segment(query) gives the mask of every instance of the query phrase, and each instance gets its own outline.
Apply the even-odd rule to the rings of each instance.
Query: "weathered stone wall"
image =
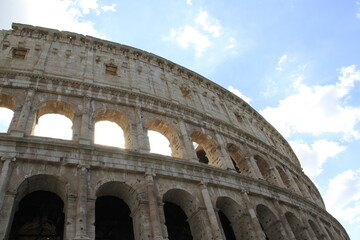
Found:
[[[39,190],[53,192],[64,201],[65,224],[64,239],[95,239],[95,202],[98,197],[109,195],[121,198],[130,207],[136,239],[168,239],[162,202],[169,201],[179,205],[186,214],[194,239],[225,239],[218,212],[223,212],[230,221],[237,239],[265,239],[264,231],[270,239],[349,239],[344,229],[325,209],[321,196],[315,186],[302,171],[298,160],[287,142],[270,124],[245,102],[216,84],[191,71],[162,58],[138,49],[78,34],[13,23],[13,30],[0,32],[0,107],[7,107],[15,112],[7,133],[0,133],[0,210],[0,239],[7,239],[20,200],[29,193]],[[39,118],[46,113],[56,113],[64,115],[73,122],[73,137],[70,141],[33,136],[33,130]],[[112,148],[94,144],[94,124],[101,120],[107,120],[117,123],[124,131],[125,149]],[[147,130],[156,130],[169,139],[172,157],[150,153]],[[210,164],[199,163],[192,142],[198,143],[205,152]]]

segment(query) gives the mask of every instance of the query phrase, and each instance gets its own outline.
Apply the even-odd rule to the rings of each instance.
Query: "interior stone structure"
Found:
[[[192,71],[153,54],[128,46],[74,33],[14,23],[11,30],[0,30],[0,107],[12,110],[14,114],[7,131],[0,134],[0,239],[23,240],[133,239],[137,240],[162,239],[234,239],[238,240],[259,239],[279,240],[350,239],[345,230],[327,211],[318,190],[302,170],[300,163],[287,141],[258,113],[249,104],[220,86]],[[72,121],[72,138],[68,140],[35,136],[34,129],[40,117],[49,114],[61,114]],[[95,124],[100,121],[114,122],[123,130],[124,148],[99,145],[94,142]],[[148,130],[157,132],[168,138],[172,156],[150,153]]]

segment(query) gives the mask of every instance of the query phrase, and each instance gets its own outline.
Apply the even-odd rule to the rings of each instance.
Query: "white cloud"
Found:
[[[282,55],[278,62],[278,64],[280,64],[284,63],[287,59],[287,54],[283,54],[285,55]]]
[[[233,87],[234,86],[229,86],[227,89],[231,92],[239,97],[243,100],[248,103],[250,103],[251,100],[252,99],[246,96],[238,90]]]
[[[113,5],[107,5],[101,6],[101,8],[104,12],[109,11],[116,12],[116,4],[111,4]]]
[[[289,141],[289,143],[298,157],[305,172],[308,176],[312,178],[317,176],[322,173],[322,167],[325,162],[330,158],[334,157],[341,152],[345,150],[345,147],[340,145],[336,142],[325,140],[319,140],[310,145],[301,141]]]
[[[186,0],[186,4],[191,5],[192,5],[192,0]]]
[[[170,36],[163,37],[164,39],[176,42],[178,46],[184,48],[193,47],[195,50],[195,56],[198,57],[202,56],[205,51],[211,46],[217,46],[222,51],[225,49],[232,49],[231,54],[237,54],[235,45],[236,41],[234,37],[230,37],[228,42],[224,39],[219,38],[222,34],[223,30],[219,20],[210,17],[208,13],[201,9],[196,17],[193,24],[186,24],[183,26],[176,28],[172,28],[170,31]],[[211,60],[211,57],[208,59]]]
[[[179,46],[183,48],[187,48],[189,45],[193,45],[195,49],[197,58],[198,57],[200,57],[205,49],[211,46],[211,43],[208,37],[200,32],[199,30],[191,26],[187,25],[186,25],[182,28],[177,30],[173,29],[171,29],[171,38],[175,40]]]
[[[278,71],[282,71],[283,69],[282,65],[286,62],[288,57],[287,58],[287,54],[283,54],[279,59],[278,64],[277,62],[277,67],[275,69]]]
[[[324,200],[328,211],[338,219],[344,221],[351,223],[360,223],[360,169],[356,170],[348,170],[341,173],[337,175],[332,179],[329,180],[328,189],[324,196]]]
[[[1,28],[8,29],[11,25],[12,22],[16,22],[62,30],[70,31],[102,38],[108,38],[94,28],[94,22],[83,20],[83,17],[93,11],[97,14],[109,10],[109,7],[98,4],[97,0],[80,0],[76,1],[66,0],[38,0],[34,1],[30,0],[18,0],[11,4],[4,4],[0,3],[0,22]]]
[[[218,37],[220,36],[222,27],[221,28],[220,22],[216,19],[210,18],[207,12],[202,10],[199,13],[199,14],[195,20],[195,23],[202,27],[203,30],[211,34],[212,34],[213,37]]]
[[[344,138],[354,137],[355,138],[360,138],[360,134],[355,128],[356,124],[360,122],[360,107],[355,107],[346,105],[346,98],[353,87],[356,81],[360,81],[360,72],[354,65],[340,69],[339,81],[335,84],[322,86],[308,86],[298,81],[294,86],[298,92],[281,100],[278,107],[268,107],[259,112],[280,131],[285,137],[289,137],[292,133],[308,133],[316,135],[324,133],[337,133],[342,134]]]

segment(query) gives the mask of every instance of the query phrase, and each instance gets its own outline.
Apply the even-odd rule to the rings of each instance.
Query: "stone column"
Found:
[[[280,219],[281,224],[285,232],[287,239],[296,240],[296,239],[292,230],[286,218],[285,213],[277,200],[274,200],[273,203]]]
[[[80,127],[79,136],[79,143],[82,144],[90,145],[92,140],[93,136],[90,136],[90,125],[89,127],[90,119],[90,107],[91,99],[88,97],[83,97],[83,102],[82,107],[83,107],[81,115]]]
[[[136,209],[132,210],[131,215],[131,216],[133,220],[133,224],[134,238],[137,240],[148,240],[153,239],[149,237],[152,235],[152,230],[151,228],[148,210],[149,204],[147,201],[141,201],[137,207]]]
[[[83,239],[89,239],[88,235],[87,234],[87,203],[88,171],[88,167],[84,166],[78,166],[79,177],[80,177],[78,185],[77,203],[76,216],[76,235],[74,239],[74,240]]]
[[[270,166],[270,170],[272,174],[272,176],[276,177],[275,178],[275,181],[276,185],[281,187],[286,188],[286,187],[285,183],[282,182],[281,177],[279,173],[276,168],[277,167]]]
[[[158,205],[157,200],[154,181],[153,177],[156,175],[151,173],[146,173],[145,177],[146,181],[149,210],[150,220],[152,233],[153,237],[152,239],[157,240],[161,240],[163,239],[159,213],[159,209]]]
[[[247,158],[247,159],[250,164],[251,167],[253,171],[255,176],[253,177],[260,179],[264,179],[264,178],[261,173],[259,169],[255,159],[253,155],[252,155]]]
[[[69,240],[74,239],[74,238],[76,234],[75,230],[76,226],[76,213],[77,215],[76,208],[77,210],[76,198],[73,194],[69,194],[67,195],[66,204],[63,206],[65,207],[64,211],[65,215],[65,222],[64,240]]]
[[[206,183],[201,183],[200,186],[203,199],[206,209],[208,217],[212,231],[213,239],[222,239],[222,237],[221,233],[217,219],[212,202],[211,203],[211,198],[207,188]]]
[[[289,181],[290,181],[290,183],[291,187],[294,192],[299,193],[301,192],[298,187],[294,179],[293,180],[293,176],[289,169],[285,167],[286,168],[284,168]]]
[[[3,204],[6,192],[6,190],[8,186],[9,177],[11,173],[12,169],[12,163],[17,159],[14,157],[1,157],[1,161],[3,161],[3,162],[0,175],[0,211],[1,211]]]
[[[29,116],[35,93],[35,89],[29,89],[28,91],[22,107],[19,115],[18,116],[17,123],[15,127],[11,129],[10,134],[12,136],[19,137],[23,137],[27,132],[27,134],[31,134],[32,129],[26,129],[26,127],[30,125],[27,123]],[[33,126],[32,123],[31,126]]]
[[[226,169],[230,169],[235,171],[235,167],[234,167],[229,154],[224,148],[223,145],[224,147],[225,142],[222,136],[221,136],[217,133],[215,133],[216,140],[218,144],[218,148],[220,155],[220,159],[223,160],[225,170]]]
[[[136,124],[134,129],[136,129],[136,142],[135,146],[137,146],[137,150],[141,152],[148,153],[150,150],[150,146],[148,137],[147,130],[146,126],[143,125],[141,109],[140,107],[135,107],[135,122]]]
[[[254,231],[254,236],[255,234],[256,239],[265,239],[265,235],[262,229],[259,221],[257,217],[255,207],[252,202],[251,202],[247,193],[248,192],[243,191],[241,196],[245,205],[245,209],[247,210],[250,217],[252,226]]]
[[[4,240],[9,238],[8,234],[9,235],[12,222],[11,223],[12,216],[11,218],[12,213],[14,214],[16,210],[15,201],[16,194],[15,193],[11,193],[6,195],[3,202],[3,207],[0,212],[0,239]]]
[[[319,217],[317,216],[315,216],[316,222],[317,224],[318,222],[318,227],[319,227],[322,234],[321,235],[321,239],[330,239],[330,236],[328,236],[328,232],[327,232],[325,227],[323,223]]]
[[[302,210],[298,210],[300,216],[300,220],[304,227],[303,232],[304,232],[306,237],[309,239],[317,239],[316,235],[312,229],[308,221],[306,216],[305,215]]]
[[[180,135],[179,137],[181,140],[182,145],[183,143],[184,157],[186,159],[188,159],[193,162],[199,162],[193,145],[192,140],[186,128],[186,127],[185,123],[181,120],[179,120]]]

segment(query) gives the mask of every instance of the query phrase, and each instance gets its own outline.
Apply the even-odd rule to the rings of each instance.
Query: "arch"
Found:
[[[7,95],[3,94],[0,93],[0,132],[7,132],[9,128],[11,122],[13,118],[15,105],[15,100],[11,97]]]
[[[318,226],[315,222],[309,219],[308,222],[317,239],[320,240],[322,238],[322,234],[319,227]]]
[[[50,100],[41,104],[37,112],[35,121],[32,130],[31,134],[34,135],[48,137],[64,139],[71,140],[73,136],[72,126],[74,122],[75,116],[75,108],[70,104],[66,102]],[[53,125],[52,127],[46,126],[46,133],[42,133],[38,134],[36,132],[39,125],[39,119],[46,115],[51,117],[52,116],[47,114],[57,114],[52,117],[59,119],[61,126],[57,125],[60,124],[53,121],[55,120],[49,120],[45,123]],[[53,130],[54,129],[61,130],[58,132],[52,133],[48,131],[49,128]],[[69,126],[65,129],[66,119],[70,120]],[[64,133],[68,133],[68,136],[64,136]]]
[[[223,228],[226,239],[251,239],[256,237],[252,236],[251,225],[249,222],[249,216],[243,213],[241,206],[234,200],[231,198],[222,196],[217,198],[216,203],[216,208],[218,209],[219,217],[221,224]]]
[[[189,235],[186,232],[186,222],[188,222],[191,234],[196,240],[196,236],[202,236],[206,230],[204,228],[199,222],[201,218],[199,215],[199,205],[197,199],[188,192],[184,190],[180,189],[169,189],[163,196],[163,202],[169,206],[169,208],[164,207],[165,221],[165,225],[167,221],[168,222],[175,223],[171,220],[165,218],[170,215],[165,212],[171,210],[169,211],[179,214],[176,216],[181,217],[182,221],[182,227],[185,231],[184,232],[185,237]],[[169,231],[174,231],[172,227],[167,226],[168,232],[168,235],[171,236],[174,234],[169,232]],[[187,219],[182,218],[181,210],[185,215]]]
[[[308,239],[302,225],[300,221],[294,214],[290,212],[286,212],[285,215],[285,216],[296,239],[297,240],[304,240]]]
[[[37,174],[39,175],[34,175],[26,178],[21,182],[17,188],[17,191],[16,200],[19,201],[26,195],[32,192],[39,191],[46,191],[54,193],[61,198],[64,203],[66,203],[66,197],[69,192],[67,185],[68,185],[66,180],[58,176],[43,174]]]
[[[9,108],[7,109],[14,110],[15,106],[15,102],[14,98],[8,95],[0,93],[0,107]]]
[[[265,239],[268,240],[285,240],[285,238],[283,234],[283,228],[280,221],[279,221],[275,215],[269,208],[262,204],[260,204],[256,206],[256,213],[261,227],[265,235]]]
[[[113,181],[109,181],[111,182],[106,182],[100,185],[97,189],[95,194],[97,198],[104,196],[111,196],[116,197],[123,200],[127,205],[132,213],[135,210],[139,203],[138,194],[137,194],[135,189],[123,182]]]
[[[229,154],[231,158],[235,163],[240,173],[247,176],[251,176],[252,174],[252,172],[250,164],[239,147],[238,148],[235,144],[229,143],[226,146],[227,151]]]
[[[14,240],[43,239],[53,239],[62,240],[64,233],[64,221],[65,217],[64,212],[64,203],[61,198],[54,193],[46,191],[34,191],[23,197],[20,202],[12,223],[9,239]]]
[[[64,211],[64,206],[67,202],[67,195],[69,192],[67,187],[67,183],[65,180],[58,176],[49,175],[45,174],[34,175],[26,178],[16,187],[16,196],[15,201],[12,207],[12,216],[15,216],[13,222],[19,220],[16,220],[16,215],[15,211],[19,210],[23,211],[24,209],[20,206],[22,200],[29,196],[31,201],[36,205],[38,201],[40,204],[47,204],[46,202],[42,202],[43,197],[35,196],[36,201],[32,201],[31,194],[37,192],[45,192],[45,194],[39,194],[42,196],[52,196],[56,195],[55,199],[59,198],[62,203],[62,211]],[[20,223],[15,222],[16,227],[19,231],[21,226],[26,223],[20,221]],[[16,231],[16,230],[11,230],[11,232]],[[33,217],[37,217],[34,214]],[[53,201],[60,202],[55,200]],[[27,212],[25,209],[25,213]],[[12,229],[12,227],[9,228]]]
[[[100,111],[96,114],[95,123],[103,121],[109,121],[114,123],[118,125],[122,130],[125,144],[124,145],[126,149],[130,149],[132,148],[131,135],[131,125],[128,116],[119,111],[110,109],[105,109],[107,110],[102,110]]]
[[[197,153],[198,157],[202,155],[198,154],[201,153],[203,156],[205,152],[205,156],[201,157],[206,157],[208,160],[209,165],[215,166],[219,167],[224,168],[224,166],[221,160],[215,144],[213,139],[211,137],[204,133],[202,133],[198,131],[194,131],[191,135],[192,141],[199,145],[195,146],[195,150]],[[200,161],[205,158],[199,158]]]
[[[326,227],[325,228],[327,233],[331,240],[335,240],[334,236],[333,235],[330,230]]]
[[[152,120],[148,121],[147,125],[147,129],[149,130],[158,132],[167,138],[170,144],[171,151],[171,155],[172,157],[183,158],[183,151],[182,146],[180,142],[178,134],[172,126],[166,122],[161,120],[155,119],[156,120]]]
[[[270,166],[263,158],[258,155],[257,154],[254,158],[257,165],[263,178],[268,182],[272,184],[276,185],[275,175],[274,177],[273,175]]]

